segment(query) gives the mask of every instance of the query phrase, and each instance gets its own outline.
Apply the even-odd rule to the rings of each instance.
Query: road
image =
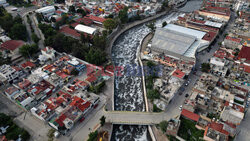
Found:
[[[247,111],[243,120],[241,123],[237,128],[237,133],[238,133],[235,138],[235,141],[249,141],[250,139],[250,135],[249,137],[250,133],[250,111],[249,113],[250,108],[250,106],[247,110]]]

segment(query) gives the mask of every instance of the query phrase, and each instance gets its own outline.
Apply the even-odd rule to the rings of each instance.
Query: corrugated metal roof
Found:
[[[178,32],[192,36],[194,36],[199,39],[201,39],[205,36],[206,32],[204,32],[188,28],[172,24],[169,24],[167,25],[163,28]]]
[[[96,30],[96,29],[91,27],[80,24],[79,24],[75,27],[75,31],[76,30],[80,32],[83,32],[88,34],[93,35]]]

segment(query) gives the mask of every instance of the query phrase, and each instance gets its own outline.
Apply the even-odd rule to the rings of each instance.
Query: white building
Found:
[[[0,76],[1,76],[7,79],[8,82],[10,82],[17,78],[18,78],[19,74],[19,72],[17,71],[9,65],[3,64],[5,65],[0,66]]]
[[[36,10],[35,12],[38,13],[40,13],[44,15],[44,16],[48,16],[53,15],[55,11],[55,7],[53,6],[47,6]]]
[[[48,60],[49,59],[54,60],[55,58],[55,52],[56,52],[53,48],[49,47],[45,47],[45,48],[41,50],[41,53],[43,54],[39,55],[39,60],[42,62],[44,62]]]
[[[225,63],[225,60],[219,59],[221,58],[213,57],[210,59],[210,63],[217,66],[224,67]]]
[[[9,5],[6,1],[7,0],[0,0],[0,6],[1,6],[5,7]]]
[[[79,24],[75,27],[75,31],[76,30],[79,32],[88,34],[93,35],[98,31],[96,30],[98,29],[94,28],[80,24]]]

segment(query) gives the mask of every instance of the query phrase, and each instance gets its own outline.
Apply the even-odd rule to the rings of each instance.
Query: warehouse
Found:
[[[94,35],[96,33],[97,29],[95,28],[94,28],[80,24],[79,24],[75,27],[75,31],[76,30],[81,33],[85,33],[90,35]]]
[[[53,15],[55,11],[55,7],[53,6],[48,6],[46,7],[45,7],[38,9],[34,12],[39,13],[40,13],[44,15],[44,16],[48,16]]]
[[[158,53],[163,53],[167,56],[174,58],[179,59],[190,61],[195,61],[195,55],[198,49],[203,48],[208,46],[209,42],[201,39],[207,34],[203,32],[183,27],[175,25],[170,24],[163,28],[157,28],[154,36],[152,42],[151,50]]]

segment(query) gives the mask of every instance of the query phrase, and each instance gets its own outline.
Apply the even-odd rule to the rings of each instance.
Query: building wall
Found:
[[[211,13],[203,11],[198,11],[200,15],[207,16],[215,17],[219,19],[222,19],[224,21],[228,21],[230,18],[230,16],[222,15]]]

